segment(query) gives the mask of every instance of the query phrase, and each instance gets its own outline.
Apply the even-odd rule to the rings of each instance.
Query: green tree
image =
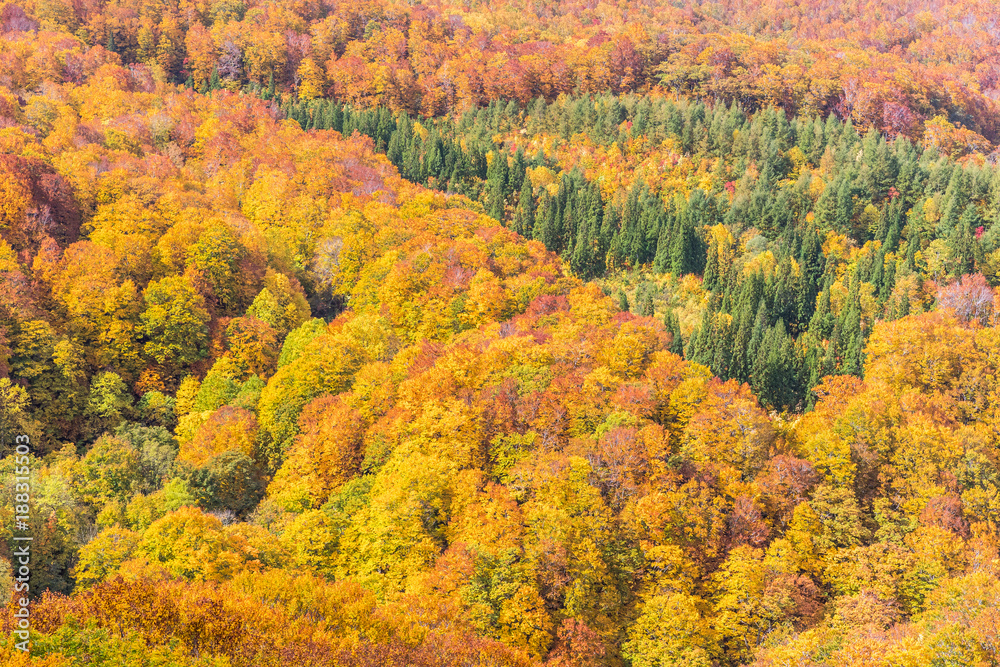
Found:
[[[159,364],[175,372],[181,368],[207,356],[209,314],[205,308],[204,301],[187,278],[180,276],[170,276],[151,283],[144,292],[145,309],[141,316],[143,331],[148,340],[144,347],[145,352]]]
[[[108,430],[114,429],[124,420],[132,415],[133,398],[121,377],[114,372],[106,372],[98,375],[92,380],[86,409],[84,414],[88,421],[87,427],[90,434],[96,436]]]
[[[526,238],[531,238],[535,223],[535,202],[532,185],[530,178],[524,178],[519,197],[517,208],[515,209],[512,227],[517,233]]]

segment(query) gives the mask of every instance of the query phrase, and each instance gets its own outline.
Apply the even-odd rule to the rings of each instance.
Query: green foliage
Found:
[[[260,470],[255,462],[243,452],[231,451],[214,456],[205,466],[192,471],[187,481],[188,490],[199,506],[207,510],[231,510],[239,515],[247,513],[255,507],[263,495],[265,487]]]
[[[175,511],[182,507],[195,505],[197,499],[190,491],[187,483],[183,478],[175,477],[168,481],[163,487],[164,497],[164,508],[168,511]]]
[[[231,401],[239,394],[242,384],[240,380],[241,371],[231,356],[225,355],[217,360],[201,383],[192,403],[191,410],[197,412],[213,411]]]
[[[278,361],[278,367],[280,368],[293,362],[301,356],[307,345],[313,340],[324,333],[326,329],[326,323],[318,318],[312,318],[288,333],[284,341]]]
[[[141,492],[149,486],[142,467],[142,456],[130,442],[119,436],[105,435],[97,440],[80,462],[80,487],[82,495],[87,501],[96,506],[102,506],[113,500],[125,503],[135,492]]]
[[[148,426],[158,426],[168,429],[173,428],[176,424],[176,399],[159,391],[149,391],[142,395],[136,405],[135,410],[137,418]]]
[[[106,372],[95,376],[91,383],[87,406],[84,413],[88,420],[88,429],[92,434],[96,435],[115,428],[125,419],[132,415],[133,398],[121,377],[112,372]]]
[[[204,300],[184,277],[170,276],[150,284],[144,292],[145,309],[141,317],[143,332],[149,339],[144,348],[146,353],[158,363],[170,368],[179,369],[205,357],[207,353],[209,315],[204,306]]]
[[[229,405],[252,411],[256,411],[261,395],[266,384],[258,375],[253,375],[241,385],[237,394],[229,403]]]
[[[164,480],[170,477],[174,469],[174,461],[178,452],[178,446],[174,437],[169,430],[161,426],[148,427],[135,424],[122,424],[115,432],[115,436],[128,442],[135,451],[139,453],[142,473],[145,477],[147,485],[151,488],[158,488]]]

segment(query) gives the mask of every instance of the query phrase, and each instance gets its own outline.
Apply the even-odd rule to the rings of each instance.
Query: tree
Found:
[[[758,406],[747,385],[738,385],[733,379],[723,383],[715,379],[709,383],[707,396],[686,427],[681,452],[688,459],[701,466],[724,466],[724,480],[748,482],[760,471],[769,457],[769,450],[774,438],[774,431],[767,416]]]
[[[349,387],[354,372],[363,365],[366,356],[355,342],[326,334],[313,339],[299,357],[292,362],[279,368],[277,373],[270,379],[261,394],[258,412],[261,427],[272,440],[273,448],[269,456],[275,468],[291,445],[298,428],[298,417],[302,409],[311,399],[326,393],[339,393]]]
[[[88,419],[88,429],[92,435],[97,435],[117,427],[123,420],[132,415],[132,409],[133,399],[121,377],[112,372],[106,372],[95,377],[91,384],[87,405],[84,414]]]
[[[257,505],[264,493],[265,487],[261,468],[255,461],[242,451],[230,449],[212,457],[201,467],[193,471],[189,477],[188,489],[200,506],[208,510],[232,511],[238,516],[244,516]]]
[[[148,340],[144,348],[145,352],[159,364],[175,373],[183,367],[205,357],[207,353],[209,316],[202,297],[197,293],[189,280],[183,277],[167,277],[149,284],[144,293],[145,309],[141,315],[142,329]]]
[[[332,491],[358,473],[362,457],[363,424],[360,414],[341,397],[326,396],[315,400],[306,405],[299,419],[300,432],[288,453],[287,459],[277,473],[270,487],[270,495],[279,498],[304,488],[313,507],[318,507],[326,501]]]
[[[214,223],[202,232],[197,241],[188,251],[188,266],[198,277],[197,282],[203,281],[207,288],[207,297],[218,301],[225,312],[237,312],[243,309],[249,296],[243,282],[252,276],[245,275],[240,269],[247,252],[233,232],[226,226],[220,223]]]
[[[266,380],[276,369],[279,352],[277,333],[273,326],[252,316],[234,319],[225,330],[230,350],[237,365],[246,369],[246,372]]]
[[[16,436],[27,435],[29,440],[37,445],[41,443],[41,434],[37,424],[30,418],[30,398],[27,391],[22,387],[12,383],[8,377],[0,378],[0,441],[5,452],[10,448]]]
[[[312,58],[306,58],[302,60],[297,71],[297,75],[300,81],[299,88],[299,99],[308,100],[314,99],[323,95],[325,88],[325,73],[315,62]],[[273,71],[270,79],[273,83]]]
[[[115,576],[120,565],[131,557],[139,543],[140,535],[130,530],[115,526],[103,530],[80,550],[79,559],[74,569],[74,580],[79,588],[88,588]]]
[[[191,74],[193,86],[201,90],[213,76],[216,80],[216,89],[218,76],[216,66],[218,58],[218,51],[210,31],[198,22],[193,22],[186,34],[185,41],[185,48],[187,55],[187,66]]]
[[[641,614],[629,631],[629,639],[623,644],[623,655],[638,667],[710,666],[717,649],[711,624],[703,617],[704,602],[693,596],[677,592],[667,594],[654,596],[642,605]]]
[[[486,198],[489,216],[501,221],[505,219],[506,193],[508,187],[509,169],[507,162],[507,152],[501,149],[493,157],[489,166],[484,193]]]
[[[512,223],[512,227],[517,233],[526,238],[531,238],[535,224],[535,208],[536,206],[531,179],[526,177],[523,181],[517,205]]]
[[[127,441],[117,436],[105,435],[96,442],[79,463],[80,484],[83,497],[94,506],[101,507],[114,500],[124,503],[136,492],[142,492],[145,488],[146,481],[144,477],[140,453]]]
[[[226,406],[215,411],[201,426],[190,441],[183,442],[180,448],[179,459],[197,466],[203,465],[216,455],[231,451],[239,451],[251,459],[259,455],[256,449],[257,420],[249,411],[239,408]]]
[[[136,555],[145,556],[151,563],[160,565],[173,575],[196,581],[219,581],[228,579],[237,574],[248,560],[245,542],[224,532],[220,520],[193,507],[183,507],[154,522],[143,534],[136,551]]]
[[[960,320],[968,322],[976,321],[985,326],[991,319],[994,313],[994,292],[988,285],[985,278],[981,273],[970,275],[963,275],[958,281],[938,290],[938,307],[945,310],[951,310]]]

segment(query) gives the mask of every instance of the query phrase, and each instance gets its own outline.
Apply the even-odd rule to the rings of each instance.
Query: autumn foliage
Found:
[[[846,8],[762,4],[478,5],[296,2],[102,3],[0,2],[0,475],[0,663],[14,665],[346,665],[632,667],[755,665],[986,665],[998,662],[1000,335],[993,242],[1000,181],[984,156],[995,133],[993,34],[974,19],[992,8],[967,1],[920,12],[906,3]],[[32,439],[32,654],[23,656],[13,644],[14,433]],[[397,111],[438,114],[457,109],[470,115],[416,120]],[[614,180],[621,164],[640,170],[633,182]]]

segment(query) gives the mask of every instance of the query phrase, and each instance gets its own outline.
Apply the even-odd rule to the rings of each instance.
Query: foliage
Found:
[[[988,153],[995,135],[995,37],[980,25],[985,6],[958,0],[924,11],[913,2],[745,7],[727,3],[469,4],[219,2],[137,4],[44,1],[0,5],[0,436],[0,580],[13,573],[22,478],[30,478],[32,656],[0,641],[0,661],[13,664],[204,665],[573,665],[996,664],[1000,391],[998,171]],[[0,610],[0,634],[11,638],[17,605]],[[15,436],[28,435],[30,455],[12,451]]]

